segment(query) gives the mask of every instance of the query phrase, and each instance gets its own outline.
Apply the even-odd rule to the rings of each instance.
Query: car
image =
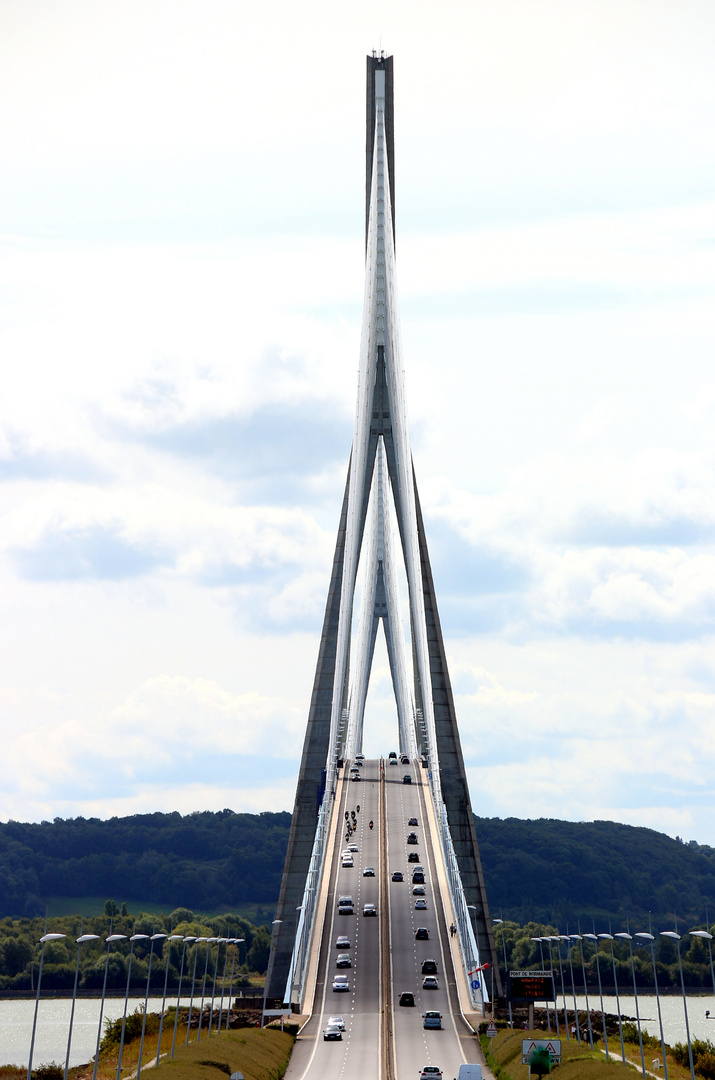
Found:
[[[413,873],[412,880],[413,884],[425,884],[425,879],[424,874],[422,870],[418,869]]]
[[[415,817],[411,817],[408,821],[408,826],[413,827],[418,827],[418,819]]]
[[[412,895],[414,896],[418,896],[425,897],[425,886],[421,884],[413,884]]]
[[[352,857],[352,852],[347,848],[341,852],[341,859],[344,858]]]
[[[338,1040],[342,1040],[342,1030],[336,1025],[327,1024],[323,1032],[323,1037],[324,1041]]]
[[[340,896],[338,902],[338,914],[346,915],[350,915],[354,913],[354,903],[352,897],[348,895]]]
[[[412,832],[407,835],[407,844],[414,845],[418,843],[418,839],[417,835],[413,832]]]
[[[408,860],[407,858],[408,863],[419,863],[420,856],[418,852],[409,852],[408,855]]]
[[[345,1023],[343,1015],[332,1015],[328,1018],[327,1025],[333,1025],[338,1027],[341,1031],[345,1031]]]
[[[395,760],[396,762],[397,758],[397,752],[393,751],[392,751],[390,752],[389,753],[389,759],[390,761]]]
[[[353,782],[360,782],[361,778],[359,774],[355,773],[350,776],[350,780]]]
[[[347,849],[351,854],[354,853],[358,853],[359,849],[358,845],[356,844],[350,844]]]
[[[412,782],[412,778],[410,774],[405,774],[402,779],[403,784],[411,784]]]
[[[376,905],[372,903],[368,903],[364,905],[363,915],[367,917],[376,917],[377,915]]]
[[[426,975],[423,980],[422,986],[423,990],[438,990],[438,983],[436,977],[433,975]]]
[[[400,760],[402,764],[409,764],[410,759],[409,758],[406,754],[401,756]]]
[[[351,947],[351,943],[348,937],[340,935],[336,940],[335,945],[339,950],[343,950],[347,949]]]
[[[361,753],[356,755],[355,759],[357,763],[362,764],[363,764],[365,759],[364,755]]]
[[[363,877],[375,877],[375,871],[374,867],[370,866],[366,866],[363,871]]]
[[[351,958],[349,953],[342,953],[337,955],[336,960],[336,967],[341,968],[348,968],[352,967]]]
[[[399,871],[395,871],[392,875],[392,882],[404,882],[404,875]]]
[[[348,977],[343,975],[338,975],[333,978],[332,988],[334,992],[349,992],[349,984]]]
[[[426,928],[422,927],[418,927],[415,933],[415,940],[429,940],[429,932]]]
[[[426,1066],[421,1070],[419,1080],[439,1080],[443,1075],[442,1070],[435,1066]]]
[[[423,975],[433,975],[437,974],[437,964],[435,960],[430,958],[427,958],[423,961],[421,971]]]
[[[341,868],[354,868],[354,860],[350,857],[344,857],[341,861]]]
[[[399,999],[399,1005],[407,1007],[414,1007],[415,1002],[414,999],[414,994],[411,992],[401,992]]]
[[[442,1029],[442,1014],[438,1011],[431,1010],[433,1011],[427,1011],[423,1016],[423,1027],[427,1029]]]
[[[415,910],[427,910],[428,905],[425,899],[418,899],[415,903]]]
[[[398,765],[398,759],[395,757],[391,757],[389,760],[389,764],[392,765]]]

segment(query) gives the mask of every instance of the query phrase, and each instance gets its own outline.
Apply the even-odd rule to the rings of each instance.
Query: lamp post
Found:
[[[574,1009],[575,1024],[577,1037],[577,1043],[581,1042],[580,1028],[575,987],[571,949],[571,942],[570,935],[560,935],[561,940],[567,943],[567,955],[569,963]]]
[[[215,937],[205,938],[206,946],[205,968],[203,978],[201,1004],[198,1029],[197,1034],[197,1042],[200,1041],[201,1035],[204,1007],[209,957],[211,944],[217,940]]]
[[[143,1050],[146,1027],[146,1020],[148,1008],[148,1002],[152,964],[154,943],[156,941],[162,941],[168,936],[164,933],[158,933],[152,935],[150,939],[150,951],[143,1017],[138,1062],[136,1076],[136,1080],[140,1080],[141,1069],[143,1057]]]
[[[237,946],[245,941],[245,939],[237,938],[239,939],[233,939],[234,948],[232,958],[232,964],[230,981],[229,1002],[227,1009],[226,1024],[226,1029],[228,1032],[229,1026],[230,1014],[233,990],[234,971],[237,948]]]
[[[126,935],[122,934],[111,934],[106,938],[107,952],[105,962],[102,995],[100,1005],[95,1056],[93,1072],[93,1080],[96,1080],[102,1031],[103,1011],[105,1002],[108,972],[110,946],[115,942],[122,940],[126,940]]]
[[[198,948],[200,942],[206,942],[206,937],[197,937],[195,940],[195,948],[193,969],[189,1010],[188,1016],[186,1040],[185,1045],[188,1046],[193,1006],[195,982],[198,956],[199,949]]]
[[[507,994],[507,999],[509,1019],[509,1026],[513,1029],[513,1021],[511,1000],[508,994],[509,982],[508,978],[507,959],[504,925],[503,919],[493,919],[493,924],[501,926],[501,933],[503,949],[505,980],[504,987]]]
[[[588,995],[586,972],[584,956],[584,951],[582,943],[582,936],[579,934],[573,934],[569,937],[575,941],[579,941],[579,949],[581,958],[582,974],[583,978],[586,1007],[590,1049],[593,1049],[593,1037],[590,1006]]]
[[[636,1011],[636,1015],[641,1059],[643,1080],[646,1080],[646,1071],[640,1019],[638,997],[632,943],[632,936],[628,933],[622,932],[614,935],[617,939],[628,940],[632,975]]]
[[[552,937],[545,934],[542,939],[544,942],[548,942],[548,954],[552,979],[552,984],[554,987],[554,1018],[556,1035],[560,1037],[560,1031],[558,1015],[558,999],[555,981],[555,974],[553,960]]]
[[[540,937],[532,937],[530,941],[539,943],[541,959],[542,970],[545,970],[545,963],[543,951],[543,942],[544,938]],[[548,1000],[546,1001],[547,1021],[547,1026],[549,1034],[551,1033],[550,1008]],[[553,983],[553,977],[552,979],[552,985]]]
[[[715,968],[713,965],[712,936],[709,932],[698,930],[690,930],[690,937],[697,937],[708,942],[709,958],[712,982],[713,984],[713,993],[715,996]]]
[[[677,932],[671,931],[664,931],[659,935],[675,941],[676,945],[678,960],[683,1002],[690,1070],[691,1076],[691,1080],[695,1080],[694,1064],[691,1041],[685,989],[680,944],[681,937]]]
[[[233,939],[224,938],[225,948],[224,963],[222,977],[220,1003],[217,1031],[220,1033],[222,1025],[223,1008],[223,1004],[225,993],[225,983],[227,966],[228,952],[228,946],[232,941]]]
[[[183,939],[179,981],[178,985],[177,1000],[175,1014],[175,1019],[170,1058],[173,1059],[174,1055],[178,1026],[181,992],[184,969],[186,950],[187,944],[196,941],[195,936],[187,936]]]
[[[599,941],[598,936],[594,933],[584,933],[583,938],[590,940],[594,943],[599,992],[600,1001],[602,1016],[602,1026],[603,1030],[604,1044],[607,1060],[609,1059],[608,1043],[603,996],[599,959]]]
[[[121,1080],[121,1069],[125,1036],[127,1009],[132,967],[134,946],[135,941],[149,939],[149,935],[145,934],[135,934],[130,937],[130,949],[126,988],[119,1050],[116,1080]],[[98,1058],[98,1053],[95,1062],[95,1075],[92,1080],[96,1080],[96,1069]]]
[[[549,937],[550,942],[555,942],[557,949],[560,973],[564,1019],[567,1041],[570,1041],[569,1027],[566,1002],[562,962],[560,950],[561,938],[559,935],[553,935]],[[552,967],[553,965],[553,957],[552,959]]]
[[[27,1080],[31,1080],[32,1064],[33,1056],[40,996],[41,982],[44,961],[45,947],[47,943],[65,938],[66,934],[56,933],[49,933],[40,938],[40,942],[42,946],[37,986],[35,1006],[31,1039],[27,1077]]]
[[[282,919],[275,919],[272,921],[271,942],[271,951],[273,951],[275,936],[277,929],[282,923]],[[268,984],[267,975],[264,985],[263,1010],[261,1020],[261,1027],[263,1027],[265,1022],[265,1015],[267,996]]]
[[[171,934],[167,940],[167,953],[165,969],[165,978],[158,1040],[156,1064],[159,1065],[164,1019],[164,1015],[166,1004],[171,948],[171,942],[176,941],[183,940],[182,935]],[[183,962],[183,952],[182,954],[182,964]],[[178,1015],[178,1006],[177,1008],[177,1017]]]
[[[602,933],[598,935],[600,939],[609,941],[612,961],[612,966],[617,1006],[619,1030],[622,1058],[622,1062],[625,1067],[626,1061],[622,1025],[622,1021],[617,976],[613,943],[614,937],[609,933]]]
[[[667,1061],[664,1038],[660,1000],[655,956],[654,937],[651,933],[639,932],[634,935],[634,940],[639,947],[650,947],[652,962],[658,1014],[661,1048],[665,1080],[669,1080],[668,1068]]]
[[[219,963],[221,945],[226,939],[220,937],[216,938],[217,948],[214,970],[210,1014],[210,1020],[208,1032],[209,1036],[211,1034],[214,1011],[214,1005],[216,993],[216,989],[217,975]]]
[[[70,1018],[64,1075],[64,1080],[67,1080],[69,1068],[72,1035],[78,983],[80,954],[81,946],[84,942],[99,940],[99,935],[89,934],[81,935],[76,939],[77,947],[76,968]]]

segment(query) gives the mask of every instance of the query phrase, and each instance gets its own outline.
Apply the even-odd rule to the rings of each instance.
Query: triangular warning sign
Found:
[[[532,1051],[536,1049],[536,1044],[533,1040],[528,1046],[526,1050],[526,1054],[530,1054]]]
[[[551,1054],[555,1055],[556,1053],[555,1047],[554,1047],[552,1043],[548,1043],[546,1047],[546,1050]]]

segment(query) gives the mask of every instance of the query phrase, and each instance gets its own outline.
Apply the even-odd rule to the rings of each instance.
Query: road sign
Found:
[[[522,1042],[522,1064],[529,1065],[529,1058],[534,1050],[541,1049],[547,1050],[552,1064],[561,1064],[561,1039],[555,1039],[543,1040],[525,1039]]]
[[[471,980],[471,988],[472,990],[476,990],[480,988],[480,982],[478,978],[476,978]]]
[[[550,971],[530,970],[509,971],[507,996],[510,1001],[555,1001],[554,980]]]
[[[495,1023],[491,1020],[487,1027],[486,1032],[487,1037],[491,1038],[495,1037],[498,1033]]]

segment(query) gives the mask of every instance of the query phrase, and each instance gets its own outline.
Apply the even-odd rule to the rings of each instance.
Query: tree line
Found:
[[[130,947],[129,936],[135,934],[175,933],[183,936],[243,938],[236,950],[234,987],[251,984],[251,976],[266,974],[270,948],[270,926],[254,926],[246,919],[230,914],[209,918],[198,916],[186,908],[178,908],[168,915],[140,915],[134,918],[126,914],[112,901],[107,901],[105,915],[83,919],[77,916],[12,920],[9,916],[0,921],[0,991],[27,991],[33,988],[39,965],[41,949],[40,939],[46,932],[64,933],[66,938],[45,944],[42,989],[73,991],[77,955],[76,939],[82,934],[99,934],[100,940],[83,944],[80,950],[80,990],[101,991],[108,949],[104,942],[109,933],[126,935],[127,940],[110,945],[107,984],[109,989],[122,990],[126,988]],[[151,987],[161,992],[164,986],[167,961],[169,965],[169,988],[178,987],[183,943],[155,942],[153,947]],[[142,940],[134,943],[130,987],[139,990],[146,987],[151,941]],[[203,978],[206,944],[191,944],[186,947],[182,987],[189,993],[195,955],[198,949],[197,980]],[[209,973],[218,964],[220,978],[225,954],[223,945],[217,960],[215,944],[211,946]],[[231,949],[228,966],[230,970],[233,953]]]

